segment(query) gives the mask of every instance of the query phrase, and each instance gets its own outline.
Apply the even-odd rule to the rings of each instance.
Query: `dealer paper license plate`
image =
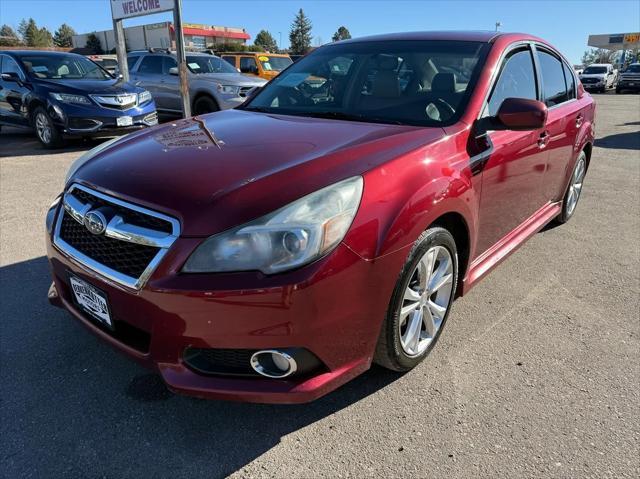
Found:
[[[76,300],[79,306],[98,320],[112,328],[112,324],[106,295],[101,291],[84,281],[74,276],[70,276],[70,283]]]
[[[133,120],[131,116],[121,116],[123,117],[119,117],[115,120],[117,121],[117,126],[129,126],[133,125]]]

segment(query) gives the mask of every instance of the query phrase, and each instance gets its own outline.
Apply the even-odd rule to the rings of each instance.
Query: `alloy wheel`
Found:
[[[581,191],[586,170],[585,159],[582,157],[579,159],[571,179],[569,190],[567,197],[567,207],[566,209],[568,217],[572,215],[579,199]]]
[[[37,114],[35,123],[36,125],[36,131],[41,141],[46,144],[50,143],[52,137],[52,133],[50,124],[48,119],[45,114],[41,112]]]
[[[401,344],[403,350],[409,357],[416,357],[423,353],[435,338],[445,318],[453,290],[453,263],[451,255],[448,249],[442,246],[433,246],[427,250],[415,267],[405,291],[398,324]]]

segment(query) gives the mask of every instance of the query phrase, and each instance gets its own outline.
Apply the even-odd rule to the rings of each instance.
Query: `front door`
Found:
[[[482,171],[482,185],[479,218],[479,227],[476,251],[481,254],[490,248],[521,224],[544,205],[543,179],[548,156],[546,146],[548,139],[548,132],[544,129],[529,131],[493,131],[488,133],[494,148]],[[503,100],[507,98],[518,98],[535,99],[539,98],[533,59],[533,53],[527,44],[511,51],[504,60],[498,77],[484,113],[491,116],[496,115]]]
[[[132,80],[140,82],[140,86],[148,90],[151,94],[155,102],[157,109],[162,110],[167,109],[167,102],[163,95],[160,88],[160,84],[163,74],[163,55],[148,55],[143,57],[132,76]]]
[[[28,114],[24,97],[31,91],[25,83],[26,77],[14,59],[6,55],[0,55],[0,67],[2,74],[0,78],[0,120],[4,123],[20,126],[28,126],[29,123]]]

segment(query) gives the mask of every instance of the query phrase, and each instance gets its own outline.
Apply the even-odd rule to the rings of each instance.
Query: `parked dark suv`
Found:
[[[150,93],[142,88],[123,82],[84,56],[69,53],[36,51],[0,51],[0,125],[8,125],[34,128],[38,138],[45,147],[53,148],[62,145],[64,135],[87,137],[114,136],[158,123],[155,104]]]

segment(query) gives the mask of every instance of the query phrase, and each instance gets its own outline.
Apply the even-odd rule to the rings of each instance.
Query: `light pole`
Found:
[[[282,51],[282,32],[278,32],[279,36],[279,42],[278,46],[280,51]]]
[[[495,26],[495,31],[498,32],[500,27],[502,26],[502,25],[500,21],[496,21]]]

